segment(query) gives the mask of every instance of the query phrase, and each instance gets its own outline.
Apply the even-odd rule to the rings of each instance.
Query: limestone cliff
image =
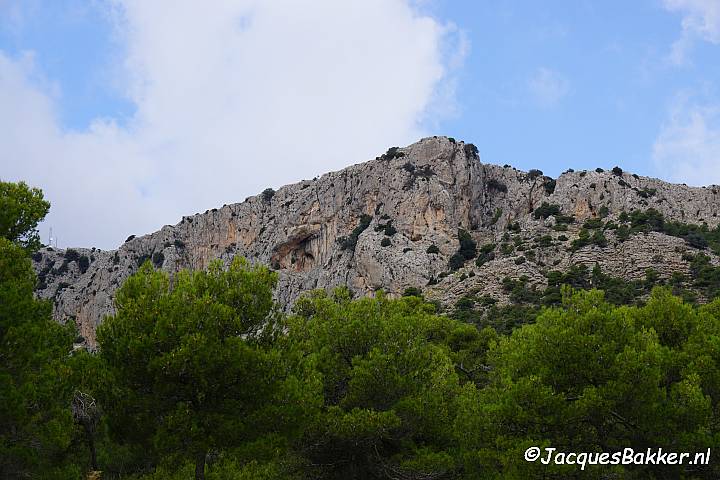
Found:
[[[237,254],[270,265],[279,272],[278,300],[287,307],[305,290],[347,285],[357,294],[369,294],[380,288],[391,294],[401,294],[406,287],[421,287],[427,297],[449,304],[468,292],[491,295],[503,302],[502,278],[526,275],[533,283],[544,284],[548,268],[563,270],[575,263],[600,264],[604,272],[630,279],[639,278],[651,267],[664,277],[689,269],[682,253],[691,248],[683,239],[654,232],[619,240],[613,231],[607,230],[607,244],[568,248],[586,219],[603,216],[609,222],[623,213],[654,208],[670,220],[714,227],[720,223],[720,187],[693,188],[620,172],[567,172],[554,181],[537,171],[528,172],[481,163],[475,146],[444,137],[431,137],[404,148],[393,149],[373,160],[255,196],[238,203],[184,218],[178,223],[146,236],[130,238],[118,250],[75,249],[71,252],[45,248],[33,257],[40,279],[37,295],[54,300],[54,316],[60,321],[75,320],[82,335],[93,345],[96,325],[113,309],[113,292],[147,259],[169,272],[184,268],[204,268],[213,258],[228,260]],[[510,228],[517,244],[543,244],[528,255],[518,250],[494,253],[494,257],[479,267],[472,260],[456,272],[448,274],[448,260],[459,248],[458,229],[467,231],[479,245],[503,242]],[[538,218],[532,213],[544,203],[559,207],[562,215],[575,217],[564,232],[554,226],[559,215]]]

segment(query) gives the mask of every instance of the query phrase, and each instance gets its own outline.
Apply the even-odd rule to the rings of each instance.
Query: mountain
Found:
[[[237,254],[270,265],[279,272],[278,300],[288,308],[303,291],[345,285],[362,296],[380,289],[399,296],[411,286],[421,290],[425,297],[452,308],[462,299],[472,299],[473,309],[522,302],[522,292],[536,294],[583,265],[597,274],[585,281],[591,286],[601,278],[630,283],[637,289],[642,281],[687,286],[687,292],[700,302],[712,294],[698,278],[699,267],[714,273],[720,248],[720,187],[693,188],[629,174],[617,168],[612,171],[568,171],[555,180],[535,170],[526,173],[511,167],[482,164],[474,145],[445,137],[429,137],[404,148],[395,147],[373,160],[257,195],[239,203],[185,217],[178,223],[142,237],[131,237],[116,250],[43,248],[32,257],[39,277],[37,295],[54,301],[54,317],[60,321],[75,321],[89,344],[95,344],[95,327],[113,308],[113,292],[147,259],[166,271],[205,267],[212,259],[228,260]]]

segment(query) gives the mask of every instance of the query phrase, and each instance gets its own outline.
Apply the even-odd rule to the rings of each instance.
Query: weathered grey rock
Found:
[[[41,250],[34,263],[41,279],[37,294],[54,300],[54,316],[60,321],[74,320],[90,344],[95,344],[95,328],[104,316],[113,312],[113,293],[145,258],[171,273],[181,268],[204,268],[216,257],[228,261],[237,254],[270,265],[279,272],[278,300],[287,307],[305,290],[348,285],[356,294],[370,294],[380,288],[395,296],[408,287],[422,287],[429,298],[450,304],[469,292],[491,295],[503,300],[502,278],[526,275],[531,283],[544,284],[547,269],[563,270],[575,263],[600,264],[605,272],[630,279],[642,278],[649,267],[666,277],[677,271],[688,271],[681,252],[689,248],[683,240],[656,233],[641,235],[620,243],[609,232],[607,248],[588,246],[573,253],[567,249],[585,219],[597,216],[604,205],[613,219],[624,211],[657,209],[669,219],[690,223],[706,223],[713,228],[720,223],[720,187],[694,188],[626,174],[576,172],[560,175],[553,192],[548,178],[480,162],[473,145],[434,136],[371,161],[280,188],[274,195],[259,195],[238,203],[187,217],[152,234],[130,239],[115,251],[76,249],[91,260],[88,270],[81,274],[78,262],[66,262],[65,251]],[[547,234],[553,238],[552,246],[536,250],[536,259],[517,265],[516,260],[523,252],[501,255],[479,268],[472,261],[459,271],[439,279],[437,285],[427,286],[431,279],[438,279],[448,268],[448,258],[458,250],[458,227],[469,231],[479,245],[501,242],[509,224],[518,222],[521,237],[528,241]],[[530,214],[544,202],[559,205],[565,215],[573,215],[579,220],[565,232],[553,231],[553,218],[537,220]],[[337,239],[349,236],[364,214],[373,217],[369,225],[358,237],[355,247],[343,249]],[[378,226],[390,222],[397,232],[388,237]],[[437,246],[439,253],[426,253],[431,244]],[[385,237],[391,241],[387,246],[380,245]]]

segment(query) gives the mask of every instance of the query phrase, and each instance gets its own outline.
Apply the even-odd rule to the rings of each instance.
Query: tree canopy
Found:
[[[0,186],[0,477],[9,479],[32,478],[77,478],[81,470],[70,461],[66,453],[73,440],[74,428],[68,405],[71,393],[68,381],[70,374],[67,356],[71,349],[74,333],[71,326],[64,327],[51,319],[51,303],[34,298],[35,276],[27,251],[36,243],[35,226],[44,216],[49,206],[37,189],[29,189],[25,184],[13,184],[2,182]]]
[[[628,448],[700,453],[720,445],[720,298],[701,306],[687,299],[690,282],[710,299],[716,297],[719,269],[703,253],[692,257],[690,278],[674,278],[661,287],[656,272],[648,271],[645,279],[628,282],[582,267],[547,272],[548,286],[542,290],[531,286],[525,277],[502,282],[513,304],[499,307],[491,297],[463,297],[448,316],[423,299],[421,289],[407,289],[402,298],[392,299],[380,291],[372,297],[354,299],[347,288],[310,292],[296,301],[291,313],[282,312],[274,300],[277,273],[237,257],[228,264],[216,261],[203,270],[166,273],[147,261],[117,290],[115,312],[99,325],[97,353],[74,350],[72,321],[64,326],[52,320],[50,303],[34,297],[35,276],[29,258],[36,224],[43,218],[42,195],[24,185],[4,186],[3,203],[18,202],[15,219],[3,211],[5,226],[0,241],[0,478],[67,479],[88,478],[150,480],[187,479],[346,480],[519,479],[534,478],[719,479],[716,455],[708,465],[587,465],[544,465],[523,460],[528,446],[551,447],[567,452],[615,452]],[[490,255],[497,246],[486,245],[480,255]],[[474,306],[487,306],[490,313],[479,315]],[[477,248],[461,239],[469,251]]]
[[[28,187],[24,182],[13,183],[0,181],[0,236],[32,252],[41,246],[36,226],[47,214],[50,208],[50,203],[46,201],[40,189]]]
[[[239,447],[257,440],[264,434],[292,431],[299,416],[277,415],[281,402],[288,413],[299,407],[305,390],[290,371],[284,370],[282,359],[270,346],[278,333],[276,329],[277,313],[272,297],[276,275],[263,266],[252,266],[238,257],[225,269],[220,262],[213,262],[206,271],[181,271],[171,279],[167,273],[155,270],[148,261],[117,293],[117,314],[107,318],[98,330],[100,357],[109,375],[110,386],[106,400],[113,430],[119,440],[138,442],[156,455],[171,459],[191,459],[195,464],[195,478],[204,478],[206,456],[210,451]]]

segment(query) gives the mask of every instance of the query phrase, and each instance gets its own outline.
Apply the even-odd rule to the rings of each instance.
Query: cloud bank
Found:
[[[25,180],[44,189],[53,206],[43,229],[53,225],[61,246],[86,246],[115,247],[131,234],[148,233],[187,214],[238,201],[271,186],[275,187],[371,158],[383,152],[388,146],[409,143],[423,135],[423,123],[452,98],[452,69],[457,65],[457,30],[421,13],[405,0],[369,0],[359,1],[317,0],[309,4],[287,0],[224,0],[201,5],[191,1],[148,2],[140,0],[119,0],[108,6],[123,53],[117,67],[118,82],[135,106],[135,115],[121,125],[110,119],[96,119],[85,131],[73,132],[62,129],[53,93],[35,80],[43,72],[30,55],[14,59],[0,51],[0,141],[3,145],[2,179]]]
[[[663,5],[669,11],[682,13],[682,36],[673,44],[670,56],[671,62],[676,65],[683,65],[688,61],[687,56],[695,41],[699,39],[715,44],[720,44],[720,2],[716,0],[664,0]]]
[[[659,135],[654,144],[653,155],[656,165],[665,178],[698,186],[713,184],[720,184],[720,105],[707,105],[689,104],[684,100],[674,107],[669,119],[663,126]]]
[[[707,86],[699,91],[685,90],[678,92],[668,116],[661,128],[653,146],[653,156],[659,175],[674,181],[685,182],[696,185],[720,184],[720,105],[709,95]],[[691,63],[690,53],[696,42],[703,41],[713,45],[720,45],[720,2],[716,0],[663,0],[663,6],[669,11],[679,13],[682,17],[681,23],[682,29],[681,35],[673,44],[669,59],[674,66],[683,66]]]

